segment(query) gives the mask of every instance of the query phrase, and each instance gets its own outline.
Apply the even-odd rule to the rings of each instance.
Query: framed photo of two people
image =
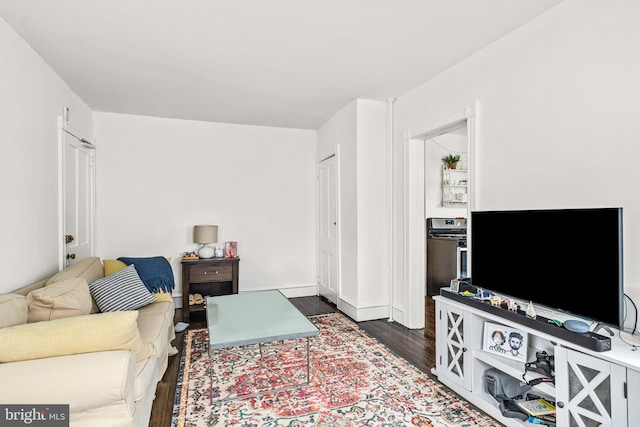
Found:
[[[527,363],[527,346],[528,338],[527,333],[517,329],[494,323],[486,322],[484,324],[483,351]]]

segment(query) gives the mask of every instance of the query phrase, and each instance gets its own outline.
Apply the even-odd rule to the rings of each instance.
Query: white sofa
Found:
[[[71,427],[93,427],[148,426],[157,384],[167,368],[169,351],[173,349],[172,341],[175,337],[173,321],[174,305],[169,293],[164,297],[156,295],[156,301],[135,310],[101,314],[92,298],[88,314],[76,314],[73,310],[87,311],[85,287],[104,276],[104,267],[100,258],[91,256],[51,277],[0,296],[0,403],[5,404],[69,404]]]

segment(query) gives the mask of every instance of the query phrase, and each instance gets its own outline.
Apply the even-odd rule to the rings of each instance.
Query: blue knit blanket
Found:
[[[154,257],[145,257],[141,258],[123,257],[117,259],[128,265],[133,264],[142,281],[151,293],[166,292],[171,292],[175,286],[173,272],[170,264],[166,258],[161,256]]]

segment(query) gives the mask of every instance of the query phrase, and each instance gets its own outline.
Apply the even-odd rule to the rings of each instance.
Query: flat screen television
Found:
[[[577,209],[472,211],[470,225],[470,275],[472,285],[494,293],[544,306],[567,313],[583,320],[601,323],[618,328],[622,328],[624,320],[623,239],[622,208],[588,208]]]

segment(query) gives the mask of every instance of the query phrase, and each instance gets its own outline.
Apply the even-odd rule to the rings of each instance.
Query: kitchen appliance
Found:
[[[427,234],[426,239],[427,243],[426,272],[426,280],[427,296],[439,295],[441,287],[449,287],[451,279],[467,277],[467,220],[463,218],[427,218],[426,223]]]

